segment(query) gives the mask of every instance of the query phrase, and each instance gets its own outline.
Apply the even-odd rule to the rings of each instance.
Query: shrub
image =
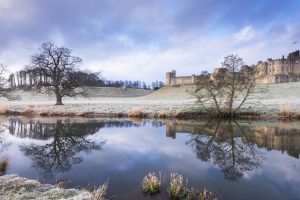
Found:
[[[145,116],[145,112],[144,114],[141,108],[134,108],[128,113],[128,117],[141,117]]]
[[[9,160],[8,156],[4,156],[0,158],[0,176],[5,175],[7,171],[9,164]]]
[[[292,113],[291,108],[289,104],[285,104],[280,106],[279,114],[280,116],[289,117],[289,118],[292,117]]]
[[[143,178],[142,187],[142,191],[145,193],[152,195],[159,193],[161,191],[162,183],[162,178],[160,172],[157,176],[154,172],[152,173],[150,173]]]
[[[186,186],[187,184],[185,186],[183,176],[177,173],[171,173],[170,185],[169,192],[169,196],[173,199],[178,199],[185,196],[186,190]],[[187,183],[187,181],[185,182]]]

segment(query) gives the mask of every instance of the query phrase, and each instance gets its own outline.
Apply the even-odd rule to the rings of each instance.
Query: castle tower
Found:
[[[171,85],[175,84],[176,71],[174,70],[170,71],[172,72],[167,72],[166,75],[166,85]]]

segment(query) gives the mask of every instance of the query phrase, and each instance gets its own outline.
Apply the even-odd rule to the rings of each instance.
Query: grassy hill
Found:
[[[255,89],[257,93],[256,95],[262,100],[279,100],[285,102],[291,102],[298,101],[300,104],[300,82],[293,82],[291,83],[287,83],[271,84],[267,85],[265,84],[261,85],[257,85]],[[145,96],[145,98],[150,99],[175,99],[173,100],[179,99],[177,100],[184,99],[191,99],[195,98],[188,92],[193,90],[194,86],[192,85],[183,85],[181,86],[175,86],[177,87],[169,86],[165,86],[160,89],[149,94]]]

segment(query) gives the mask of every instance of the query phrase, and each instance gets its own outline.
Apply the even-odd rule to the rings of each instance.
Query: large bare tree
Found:
[[[40,74],[43,79],[35,85],[38,92],[50,93],[54,93],[56,96],[56,105],[63,105],[62,100],[63,96],[68,96],[73,97],[80,94],[84,94],[84,90],[79,89],[82,85],[80,80],[80,76],[77,76],[78,69],[82,61],[79,57],[72,56],[70,49],[63,47],[59,47],[54,44],[50,42],[42,44],[40,48],[39,53],[33,56],[32,57],[30,66],[27,66],[27,70],[33,72],[31,73]]]
[[[200,77],[196,85],[196,88],[193,93],[197,98],[200,105],[206,113],[216,115],[223,117],[233,117],[237,113],[247,100],[249,96],[253,90],[255,83],[254,69],[251,67],[245,66],[242,58],[241,58],[236,54],[231,54],[225,58],[221,68],[216,69],[213,74],[203,73]]]

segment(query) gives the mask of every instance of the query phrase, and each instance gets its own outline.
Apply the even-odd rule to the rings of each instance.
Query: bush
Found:
[[[160,172],[157,176],[154,172],[152,173],[150,173],[143,178],[142,187],[142,191],[145,193],[152,195],[159,193],[161,190],[162,184],[162,180]]]

